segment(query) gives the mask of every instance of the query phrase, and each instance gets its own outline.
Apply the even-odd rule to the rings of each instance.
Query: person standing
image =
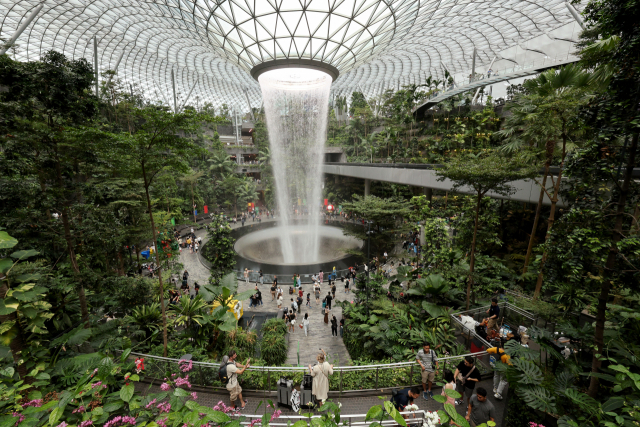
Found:
[[[498,330],[497,325],[497,321],[500,315],[500,308],[498,305],[498,300],[495,298],[491,298],[491,307],[485,312],[489,314],[488,323],[488,329]]]
[[[296,320],[296,316],[295,311],[294,311],[289,314],[289,332],[294,333],[295,331]]]
[[[345,282],[344,291],[345,294],[348,293],[350,281],[350,280],[348,276]]]
[[[335,299],[336,295],[336,286],[335,282],[334,282],[331,288],[331,291],[333,299]]]
[[[270,292],[272,296],[272,300],[273,302],[276,298],[276,286],[272,284],[271,289],[270,287]]]
[[[427,401],[429,397],[433,398],[433,394],[431,390],[439,365],[435,351],[430,348],[430,344],[425,342],[422,349],[418,351],[416,358],[422,369],[423,398]]]
[[[247,361],[245,365],[240,364],[235,361],[237,357],[236,351],[232,350],[228,354],[228,359],[226,367],[228,380],[226,387],[230,394],[230,398],[231,404],[235,407],[237,407],[235,402],[239,397],[241,404],[240,409],[244,409],[247,403],[243,398],[241,393],[242,389],[239,384],[238,375],[243,374],[246,369],[250,366],[250,357]]]
[[[276,275],[274,275],[273,284],[276,286],[278,286],[278,280]]]
[[[318,280],[321,285],[323,283],[323,279],[324,275],[322,270],[321,269],[318,276]]]
[[[494,380],[493,378],[494,388],[493,386],[494,397],[498,400],[502,400],[504,388],[508,385],[505,375],[496,370],[494,372]],[[487,353],[492,354],[500,355],[500,361],[505,364],[511,365],[510,356],[501,348],[497,347],[487,348]],[[513,338],[513,334],[509,334],[507,341],[512,338]]]
[[[297,298],[298,312],[299,313],[301,312],[303,304],[303,298],[302,296],[298,296]]]
[[[315,298],[316,300],[316,305],[318,305],[320,301],[319,299],[320,297],[320,287],[317,283],[314,287]]]
[[[307,296],[306,305],[308,307],[310,307],[310,301],[311,297],[309,296],[312,294],[308,293],[307,292]]]
[[[343,335],[343,331],[345,322],[345,320],[343,316],[340,320],[340,336],[342,339]]]
[[[329,323],[329,308],[325,307],[324,310],[324,323],[327,324]]]
[[[283,302],[283,298],[282,294],[278,294],[280,295],[277,298],[277,305],[278,309],[281,309],[282,307]]]
[[[338,334],[337,329],[338,323],[335,315],[333,315],[331,319],[331,328],[332,336],[336,336],[337,338]]]
[[[312,393],[320,403],[321,406],[324,403],[328,396],[329,386],[329,375],[333,375],[333,366],[326,362],[326,353],[322,349],[322,353],[318,354],[317,357],[318,364],[314,366],[309,365],[310,374],[313,378],[312,389]]]
[[[245,268],[243,275],[244,275],[245,283],[249,284],[249,273],[254,271],[252,270],[248,270],[248,268]]]
[[[445,390],[454,390],[454,392],[456,388],[455,379],[453,373],[449,370],[445,370],[443,376],[443,377],[446,382],[442,389],[441,394],[443,396],[447,399],[445,403],[448,403],[454,405],[455,403],[455,399],[447,394]]]
[[[308,318],[308,313],[305,313],[304,319],[303,319],[302,323],[304,330],[305,336],[308,336],[308,331],[310,322]]]
[[[454,377],[456,380],[457,390],[466,397],[467,405],[470,398],[473,393],[476,383],[480,381],[480,372],[475,366],[473,357],[469,356],[465,356],[465,359],[457,365]],[[458,404],[463,404],[462,398],[458,400]]]
[[[326,308],[329,310],[331,310],[331,303],[333,298],[332,297],[330,292],[329,291],[326,297],[325,296],[326,304]]]
[[[393,395],[390,401],[399,412],[403,412],[408,405],[413,404],[414,399],[418,398],[420,394],[419,388],[414,386],[410,388],[406,388],[397,392],[397,394]],[[406,418],[406,414],[402,416]]]
[[[298,310],[298,305],[296,301],[295,302],[293,298],[291,298],[291,302],[290,306],[294,313]]]
[[[474,395],[470,398],[467,415],[465,417],[466,420],[470,422],[471,427],[475,427],[489,421],[495,422],[495,409],[492,403],[487,400],[487,392],[483,387],[479,387]]]
[[[259,280],[261,285],[265,284],[264,283],[264,277],[262,269],[260,269],[258,273],[259,275]]]

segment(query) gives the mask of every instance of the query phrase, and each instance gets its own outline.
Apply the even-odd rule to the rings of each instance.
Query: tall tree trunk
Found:
[[[616,263],[616,258],[619,251],[617,247],[618,242],[622,239],[622,228],[625,215],[624,211],[629,191],[630,184],[632,177],[636,153],[638,146],[638,134],[635,134],[632,139],[624,179],[617,204],[615,225],[613,230],[612,243],[610,247],[605,266],[603,279],[597,306],[596,323],[594,336],[595,348],[593,352],[591,373],[598,373],[602,363],[597,356],[603,354],[604,350],[604,332],[606,308],[611,286],[611,275],[615,271]],[[599,379],[595,376],[591,376],[588,395],[594,398],[598,395]]]
[[[69,212],[67,202],[64,195],[64,187],[62,179],[62,175],[60,161],[57,157],[57,151],[56,153],[56,174],[58,187],[63,199],[63,206],[61,211],[61,215],[63,226],[65,242],[66,242],[70,260],[77,284],[77,289],[81,312],[82,321],[84,322],[84,328],[90,328],[89,320],[88,305],[86,299],[79,267],[75,253],[73,239],[70,231]]]
[[[162,318],[163,328],[163,357],[167,357],[168,338],[167,331],[166,311],[165,307],[161,260],[159,254],[159,249],[157,244],[156,229],[151,206],[149,191],[149,186],[150,184],[147,180],[146,168],[144,162],[142,164],[142,169],[144,181],[145,191],[147,202],[152,232],[152,245],[156,245],[155,255],[158,273],[160,296],[160,301]]]
[[[542,205],[544,198],[545,191],[547,178],[549,173],[549,164],[550,163],[546,162],[543,180],[541,186],[540,193],[533,224],[532,231],[530,237],[527,251],[524,263],[523,274],[527,274],[528,267],[530,260],[531,255],[536,233],[538,227],[539,219],[541,215]]]
[[[193,187],[193,181],[191,184],[192,206],[193,212],[194,222],[195,223],[197,223],[197,219],[196,215],[194,198]]]
[[[550,213],[548,221],[547,231],[545,237],[545,243],[547,243],[550,236],[551,230],[555,221],[555,212],[558,201],[564,163],[566,155],[566,135],[563,131],[562,137],[563,141],[561,165],[554,187],[551,203]],[[541,260],[534,295],[534,299],[537,299],[541,291],[543,279],[543,271],[544,265],[548,256],[548,250],[545,249]]]
[[[471,291],[473,283],[473,277],[475,261],[475,255],[479,217],[480,205],[482,197],[481,191],[477,193],[477,202],[475,211],[474,228],[470,257],[470,266],[466,298],[466,310],[468,310],[470,306],[470,301]]]
[[[28,372],[26,366],[26,364],[22,356],[22,352],[24,348],[24,342],[21,328],[18,322],[19,321],[16,311],[7,315],[0,315],[0,323],[5,324],[11,321],[17,322],[15,326],[17,333],[11,340],[9,344],[13,359],[15,363],[16,369],[21,379],[30,384],[33,382],[33,377],[27,377]],[[8,284],[8,277],[0,277],[0,298],[4,300],[9,289]]]

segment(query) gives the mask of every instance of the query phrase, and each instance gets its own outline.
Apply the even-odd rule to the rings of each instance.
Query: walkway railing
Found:
[[[329,378],[329,386],[331,391],[343,393],[359,393],[369,390],[379,390],[419,384],[421,380],[420,376],[421,370],[416,361],[398,363],[344,366],[334,366],[333,373]],[[271,392],[276,390],[278,380],[282,377],[293,380],[294,384],[300,384],[305,373],[308,373],[308,366],[250,366],[241,377],[242,385],[244,389],[260,392]],[[129,357],[144,358],[145,365],[144,378],[159,384],[163,382],[165,378],[170,378],[172,374],[181,374],[179,367],[180,359],[167,358],[153,355],[132,352]],[[224,388],[218,378],[219,363],[192,361],[193,368],[189,375],[190,382],[194,385],[221,390]],[[473,356],[477,360],[488,355],[485,351],[438,358],[440,368],[437,377],[440,378],[445,369],[455,370],[455,366],[463,360],[465,356]]]
[[[321,418],[321,415],[315,415],[310,417],[303,415],[295,415],[291,416],[281,416],[268,424],[271,426],[285,426],[292,425],[301,420],[306,422],[311,426],[316,424],[308,418]],[[361,426],[370,426],[373,420],[365,422],[366,414],[351,414],[347,415],[341,414],[340,417],[341,425],[350,427]],[[426,416],[427,412],[423,410],[414,411],[400,412],[403,415],[407,415],[406,421],[407,425],[421,426],[426,425]],[[242,414],[242,416],[248,419],[240,424],[249,425],[253,419],[261,419],[264,415],[252,415]],[[391,419],[379,422],[383,426],[397,426],[397,422]]]

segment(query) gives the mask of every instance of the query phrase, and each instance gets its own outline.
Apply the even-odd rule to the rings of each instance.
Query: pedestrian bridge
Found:
[[[445,191],[452,191],[453,182],[447,179],[439,181],[435,170],[439,165],[427,164],[398,164],[370,163],[325,163],[323,170],[325,174],[357,178],[365,180],[365,194],[368,194],[368,189],[371,181],[379,181]],[[490,192],[486,195],[493,198],[513,200],[528,203],[537,204],[539,199],[540,187],[535,181],[526,179],[514,181],[510,183],[516,190],[514,194],[505,196]],[[464,187],[456,191],[465,194],[476,194],[472,188]],[[551,205],[550,199],[545,195],[543,204]],[[552,189],[551,180],[547,180],[547,188],[550,193]],[[552,168],[552,174],[557,174],[559,168]],[[564,206],[563,202],[559,199],[558,206]]]

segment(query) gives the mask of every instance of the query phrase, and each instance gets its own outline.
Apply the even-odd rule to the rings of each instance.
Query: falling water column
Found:
[[[284,260],[289,264],[317,262],[320,242],[319,234],[322,205],[322,169],[328,112],[329,95],[332,78],[324,72],[307,69],[286,68],[267,71],[258,77],[262,92],[269,136],[273,172],[275,180],[276,193],[281,225],[285,226],[285,231],[280,237]],[[292,228],[288,229],[296,210],[309,220],[309,239],[296,239]]]

